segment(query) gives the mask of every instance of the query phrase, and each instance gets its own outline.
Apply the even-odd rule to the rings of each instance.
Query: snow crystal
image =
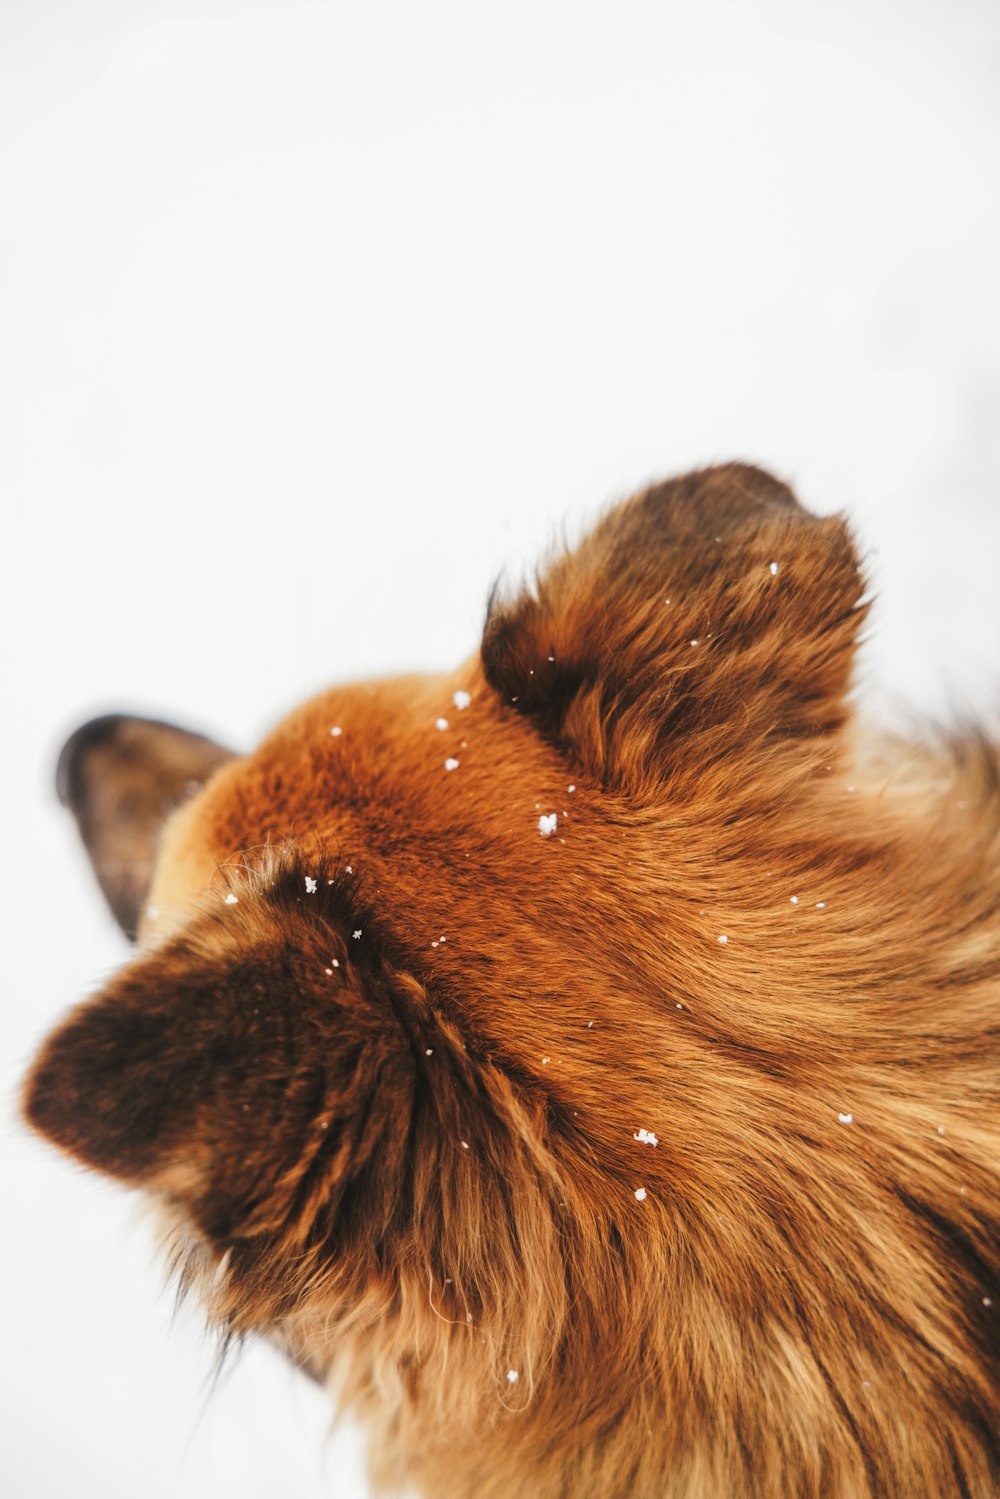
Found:
[[[818,901],[816,904],[816,909],[825,909],[826,902],[822,901]]]
[[[333,972],[332,966],[324,968],[324,973],[328,976],[332,976]]]
[[[305,888],[307,893],[312,894],[316,893],[318,887],[316,879],[309,876],[305,876]]]
[[[942,1125],[937,1127],[937,1132],[939,1136],[944,1136],[946,1132],[945,1126]]]
[[[233,905],[238,903],[238,898],[234,893],[230,892],[225,897],[225,903],[228,905]]]
[[[576,789],[575,783],[568,785],[567,789],[570,794],[574,793]]]
[[[463,1138],[460,1142],[462,1148],[467,1150],[470,1148],[468,1143]]]
[[[453,695],[453,702],[456,708],[460,710],[467,709],[471,703],[471,694],[464,690],[458,690]]]
[[[638,1142],[654,1146],[658,1146],[658,1139],[655,1133],[646,1129],[641,1127],[638,1132],[633,1135],[633,1139]]]
[[[988,1308],[992,1306],[992,1301],[990,1297],[984,1296],[982,1299],[983,1306]]]
[[[425,1055],[429,1056],[433,1054],[433,1048],[425,1048]]]
[[[332,963],[332,968],[339,968],[339,960],[333,958]]]
[[[724,945],[728,943],[728,936],[725,934],[720,934],[717,939],[720,944]]]
[[[513,1384],[517,1383],[519,1376],[519,1372],[513,1369],[508,1369],[506,1376],[508,1383]]]
[[[342,728],[339,726],[333,726],[330,730],[331,736],[336,737],[340,736],[342,733]]]
[[[772,561],[769,565],[769,569],[772,576],[778,575],[779,568],[779,564]]]
[[[558,817],[556,813],[544,814],[538,819],[538,826],[540,834],[544,837],[548,837],[556,830]]]
[[[799,896],[793,896],[789,899],[791,904],[796,905],[799,903]]]
[[[640,1187],[635,1190],[634,1195],[637,1201],[641,1202],[645,1200],[647,1195],[646,1188]]]
[[[839,1112],[838,1115],[838,1119],[842,1124],[849,1125],[853,1122],[853,1115],[850,1113]]]
[[[698,646],[700,642],[698,638],[692,638],[690,641],[690,646],[694,647]]]
[[[362,938],[362,929],[355,929],[352,933],[352,937],[356,940]]]
[[[460,763],[458,759],[453,757],[447,757],[444,762],[444,768],[448,771],[452,771],[458,768]]]
[[[448,730],[449,724],[447,719],[443,717],[438,717],[435,721],[435,727],[440,731]]]

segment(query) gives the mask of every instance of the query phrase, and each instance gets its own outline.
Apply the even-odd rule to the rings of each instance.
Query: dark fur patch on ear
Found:
[[[98,997],[79,1006],[45,1044],[25,1086],[24,1109],[29,1124],[83,1162],[132,1184],[145,1184],[181,1199],[200,1227],[217,1241],[275,1230],[293,1214],[308,1232],[308,1197],[320,1176],[323,1205],[329,1209],[377,1151],[390,1178],[399,1156],[388,1125],[407,1117],[422,1018],[420,992],[382,964],[372,914],[359,912],[344,879],[286,853],[264,876],[251,875],[233,885],[237,901],[210,906],[185,932],[130,964]]]
[[[611,512],[576,549],[552,563],[535,588],[506,604],[491,599],[481,651],[486,677],[502,697],[531,719],[545,736],[568,747],[585,770],[620,790],[641,791],[668,779],[677,791],[722,761],[734,761],[761,743],[805,739],[837,729],[842,719],[853,649],[864,611],[860,606],[863,582],[844,520],[814,517],[802,509],[789,489],[767,473],[735,463],[655,485]]]
[[[168,723],[114,713],[87,722],[72,735],[61,751],[56,776],[58,796],[74,815],[99,884],[120,927],[134,941],[141,909],[147,897],[161,829],[172,810],[191,797],[220,767],[235,758],[234,752],[196,733]]]

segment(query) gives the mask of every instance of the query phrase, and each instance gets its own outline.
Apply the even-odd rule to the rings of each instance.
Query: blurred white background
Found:
[[[870,704],[992,711],[1000,678],[1000,11],[992,0],[777,0],[464,4],[321,0],[0,0],[0,492],[3,502],[3,822],[8,861],[2,879],[3,1234],[0,1487],[12,1499],[362,1498],[360,1447],[350,1430],[327,1444],[324,1400],[274,1357],[251,1351],[212,1390],[213,1352],[194,1314],[178,1316],[135,1203],[27,1138],[16,1121],[16,1083],[43,1030],[126,956],[52,791],[53,762],[64,735],[93,712],[121,708],[171,717],[246,747],[291,704],[335,678],[453,664],[475,646],[489,583],[502,564],[515,573],[557,534],[650,476],[740,455],[776,468],[816,509],[847,509],[870,556],[880,593],[862,684]]]

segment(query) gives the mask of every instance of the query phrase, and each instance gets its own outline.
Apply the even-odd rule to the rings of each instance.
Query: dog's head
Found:
[[[108,900],[138,952],[102,993],[80,1005],[46,1042],[26,1085],[25,1112],[34,1127],[83,1162],[153,1194],[187,1230],[219,1316],[238,1330],[286,1328],[301,1357],[324,1369],[335,1328],[391,1318],[395,1350],[411,1360],[429,1298],[441,1338],[471,1323],[504,1377],[559,1345],[568,1317],[625,1335],[637,1314],[613,1276],[586,1293],[604,1298],[599,1312],[580,1298],[587,1256],[657,1253],[656,1227],[724,1179],[733,1117],[767,1106],[779,1053],[810,1052],[810,1028],[779,1036],[781,1005],[759,1002],[759,944],[775,935],[774,992],[808,966],[816,931],[785,925],[761,890],[777,855],[760,833],[782,818],[781,845],[805,882],[837,802],[832,785],[863,586],[844,522],[810,515],[769,475],[735,464],[659,484],[620,506],[519,596],[491,601],[480,652],[453,674],[338,687],[299,708],[247,757],[168,725],[129,718],[98,719],[69,741],[58,774]],[[728,1067],[742,1093],[728,1102],[713,1069]]]

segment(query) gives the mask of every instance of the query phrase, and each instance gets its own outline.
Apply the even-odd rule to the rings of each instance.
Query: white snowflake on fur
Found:
[[[556,830],[558,818],[556,813],[544,814],[538,819],[538,826],[540,834],[544,837],[549,837]]]
[[[318,886],[316,878],[305,876],[305,888],[307,893],[312,894],[316,893]]]
[[[444,768],[449,772],[457,769],[460,763],[458,759],[454,757],[447,757],[444,762]]]
[[[638,1132],[633,1135],[634,1140],[640,1143],[648,1144],[654,1146],[658,1146],[658,1138],[655,1133],[644,1128],[640,1128]]]
[[[462,690],[457,690],[453,695],[453,702],[456,708],[461,711],[467,709],[470,705],[472,700],[471,695],[468,691]]]

